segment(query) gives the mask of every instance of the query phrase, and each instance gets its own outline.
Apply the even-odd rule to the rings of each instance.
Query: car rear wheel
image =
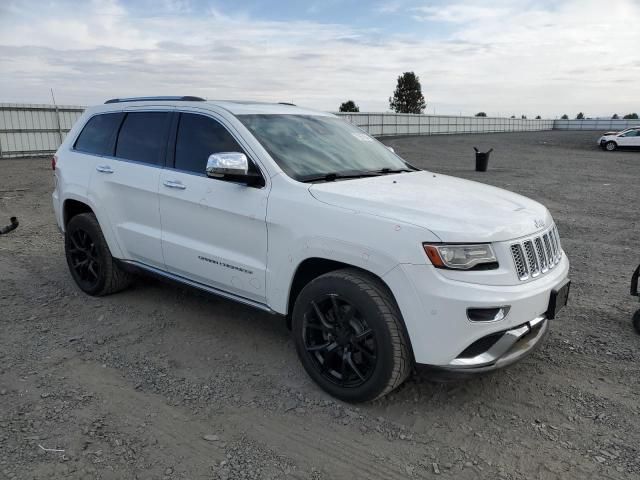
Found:
[[[101,296],[117,292],[128,287],[132,281],[132,275],[117,264],[114,258],[112,257],[97,220],[93,213],[83,213],[73,217],[67,225],[65,233],[65,252],[67,263],[73,278],[81,290],[90,295]]]
[[[349,402],[369,401],[382,396],[399,386],[408,376],[412,363],[411,353],[399,310],[390,292],[380,280],[366,273],[353,269],[345,269],[328,273],[315,279],[304,288],[296,300],[293,312],[292,327],[297,352],[306,371],[317,384],[333,396]]]
[[[613,151],[617,149],[617,144],[613,141],[607,141],[605,145],[605,150],[609,151]]]

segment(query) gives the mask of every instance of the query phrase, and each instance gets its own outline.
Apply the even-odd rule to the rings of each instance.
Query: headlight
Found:
[[[428,257],[434,266],[438,268],[467,270],[474,269],[493,269],[498,268],[497,260],[491,245],[487,244],[455,245],[437,244],[438,245],[423,244],[423,247]]]

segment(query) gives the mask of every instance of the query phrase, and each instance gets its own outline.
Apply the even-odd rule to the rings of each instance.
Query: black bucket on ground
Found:
[[[481,172],[487,171],[490,154],[493,150],[492,148],[486,152],[479,152],[478,147],[473,147],[475,151],[476,155],[476,165],[475,170]]]

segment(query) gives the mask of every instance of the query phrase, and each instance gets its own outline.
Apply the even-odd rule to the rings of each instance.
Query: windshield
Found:
[[[337,175],[372,172],[380,170],[404,170],[409,168],[405,162],[379,142],[352,125],[340,119],[333,117],[302,115],[284,115],[256,114],[254,115],[238,115],[239,120],[245,125],[284,171],[294,179],[302,181],[314,177],[333,174]]]

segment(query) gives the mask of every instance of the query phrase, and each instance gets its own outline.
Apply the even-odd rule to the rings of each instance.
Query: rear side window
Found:
[[[122,113],[109,113],[97,115],[91,118],[84,127],[76,141],[74,147],[76,150],[92,154],[113,156],[116,135],[124,114]]]
[[[162,165],[164,161],[164,156],[170,116],[169,112],[136,112],[127,114],[119,133],[116,148],[115,157],[137,161],[154,165]]]
[[[204,175],[208,158],[212,153],[229,152],[244,152],[240,146],[226,128],[214,119],[202,115],[182,113],[180,118],[177,135],[175,154],[175,168]]]

